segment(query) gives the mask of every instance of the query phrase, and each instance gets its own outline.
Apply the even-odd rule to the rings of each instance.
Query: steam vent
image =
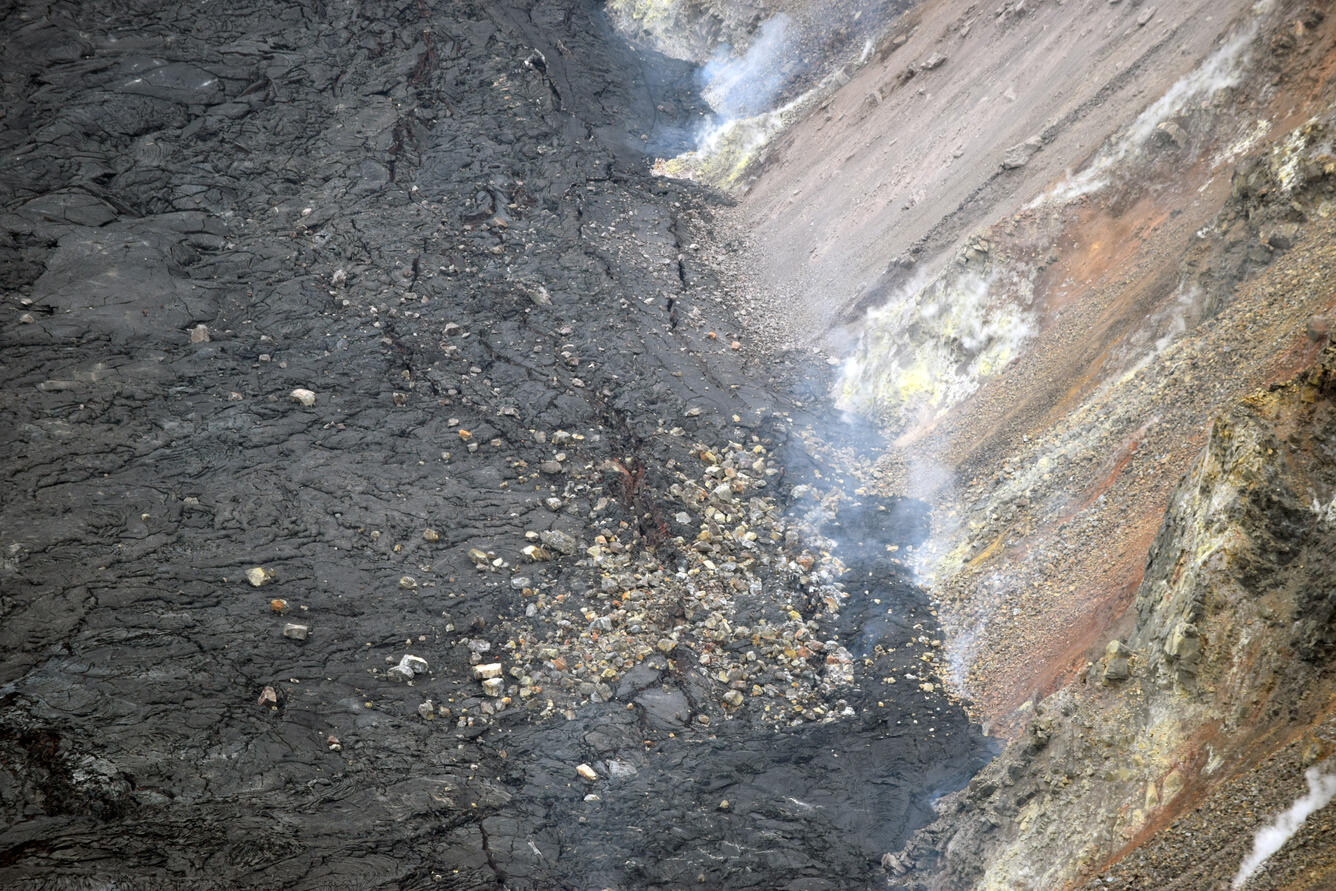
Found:
[[[0,16],[0,889],[442,889],[446,891],[928,891],[1334,891],[1336,860],[1336,5],[1315,0],[403,0],[7,0]]]

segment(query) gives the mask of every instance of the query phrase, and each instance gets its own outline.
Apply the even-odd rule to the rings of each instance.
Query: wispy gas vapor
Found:
[[[1260,26],[1255,17],[1270,9],[1273,3],[1267,0],[1254,5],[1252,19],[1194,69],[1174,84],[1158,99],[1145,108],[1129,126],[1108,141],[1085,169],[1066,178],[1030,203],[1031,208],[1047,203],[1061,204],[1105,188],[1114,168],[1146,145],[1160,123],[1171,119],[1195,104],[1199,104],[1218,93],[1239,83],[1246,74],[1247,51]]]
[[[784,62],[794,44],[788,17],[781,13],[766,21],[756,33],[754,40],[742,56],[734,56],[731,46],[721,46],[698,74],[702,95],[716,113],[708,118],[697,135],[697,146],[702,150],[710,150],[725,132],[741,121],[770,112],[788,74]]]
[[[1232,889],[1242,889],[1250,877],[1296,833],[1310,815],[1328,804],[1336,795],[1336,773],[1321,774],[1316,767],[1310,767],[1305,775],[1309,791],[1270,824],[1259,829],[1255,837],[1253,851],[1242,863],[1232,883]]]
[[[1001,371],[1035,332],[1029,307],[1034,289],[1027,270],[1004,269],[1000,266],[986,275],[952,265],[931,281],[917,276],[906,288],[866,314],[856,349],[845,359],[837,392],[837,405],[876,416],[902,430],[927,423],[974,392],[985,379]]]
[[[788,17],[781,13],[766,21],[757,32],[752,44],[741,57],[734,57],[731,46],[721,46],[698,74],[704,98],[718,114],[726,120],[758,114],[769,110],[785,79],[783,63],[790,45],[790,27]]]
[[[908,453],[904,495],[925,503],[934,509],[938,508],[954,489],[955,479],[953,472],[934,458],[912,450]],[[944,553],[946,543],[953,540],[959,522],[953,517],[936,512],[933,534],[917,548],[909,564],[919,584],[930,584],[934,579],[934,573]]]

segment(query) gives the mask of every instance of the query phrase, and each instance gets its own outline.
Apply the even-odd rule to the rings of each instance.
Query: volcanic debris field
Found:
[[[5,3],[0,242],[4,494],[0,502],[0,883],[7,887],[858,888],[884,883],[878,860],[930,819],[933,797],[962,786],[990,753],[987,741],[932,679],[941,642],[928,604],[897,560],[927,534],[921,504],[861,496],[845,459],[872,436],[823,404],[830,370],[762,351],[732,317],[717,276],[699,257],[722,199],[701,188],[648,175],[650,159],[682,151],[702,111],[690,65],[629,47],[594,3],[256,2],[187,5],[150,1]]]

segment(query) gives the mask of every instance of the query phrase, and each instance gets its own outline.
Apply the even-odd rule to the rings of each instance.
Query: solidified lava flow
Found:
[[[684,152],[705,112],[692,66],[625,43],[596,3],[235,1],[227,4],[15,2],[5,5],[0,264],[9,316],[0,332],[5,490],[0,503],[0,883],[8,887],[863,888],[884,882],[878,860],[931,818],[934,797],[962,786],[989,755],[988,743],[934,678],[941,641],[933,613],[898,558],[926,535],[922,504],[862,493],[851,467],[869,436],[808,392],[829,389],[828,370],[753,349],[706,255],[724,199],[706,189],[649,175],[650,160]]]

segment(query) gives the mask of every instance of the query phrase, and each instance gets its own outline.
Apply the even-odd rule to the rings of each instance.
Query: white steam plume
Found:
[[[987,275],[953,265],[932,280],[919,276],[865,316],[857,346],[844,362],[837,388],[837,407],[872,414],[904,430],[927,424],[978,389],[983,381],[1004,369],[1033,335],[1036,327],[1029,307],[1033,299],[1032,271],[999,263]]]
[[[766,21],[757,32],[752,44],[741,57],[734,57],[730,46],[721,46],[699,73],[703,95],[715,111],[728,118],[753,115],[769,110],[775,96],[783,85],[782,61],[789,44],[789,19],[785,14],[779,14]]]
[[[1259,829],[1255,837],[1253,851],[1242,863],[1231,886],[1236,891],[1243,888],[1251,876],[1296,833],[1310,815],[1328,804],[1336,795],[1336,773],[1321,774],[1315,766],[1307,770],[1305,775],[1309,792],[1300,798],[1270,824]]]
[[[949,468],[932,457],[915,451],[909,452],[904,495],[930,505],[935,519],[933,531],[929,538],[917,547],[909,564],[917,583],[929,586],[934,580],[935,571],[945,553],[947,543],[953,540],[958,528],[958,520],[952,515],[944,515],[939,509],[955,488],[955,475]]]
[[[1257,32],[1259,23],[1253,18],[1197,67],[1174,84],[1157,100],[1150,105],[1124,130],[1108,142],[1085,169],[1064,179],[1050,190],[1030,203],[1031,208],[1047,203],[1064,203],[1100,190],[1107,184],[1110,170],[1146,145],[1159,124],[1183,112],[1193,103],[1200,103],[1219,92],[1240,83],[1246,71],[1246,51]],[[1271,2],[1258,2],[1252,9],[1255,18],[1271,7]]]
[[[730,46],[721,46],[698,74],[702,95],[716,113],[709,118],[699,135],[698,144],[705,148],[714,136],[737,120],[768,112],[785,81],[784,61],[789,52],[792,40],[789,18],[781,13],[767,20],[756,33],[755,38],[742,57],[733,56]]]

